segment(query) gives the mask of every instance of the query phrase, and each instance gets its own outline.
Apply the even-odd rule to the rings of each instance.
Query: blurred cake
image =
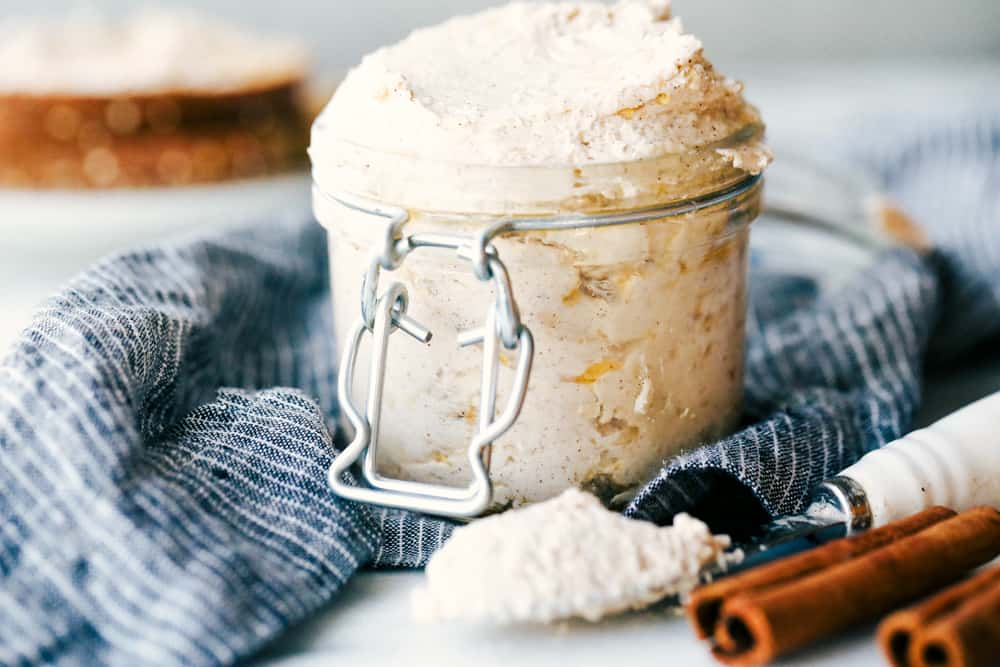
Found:
[[[303,99],[307,55],[297,43],[255,35],[214,20],[190,13],[145,12],[116,22],[77,17],[55,21],[0,21],[0,187],[33,188],[102,188],[174,185],[214,182],[279,173],[304,166],[309,120]]]

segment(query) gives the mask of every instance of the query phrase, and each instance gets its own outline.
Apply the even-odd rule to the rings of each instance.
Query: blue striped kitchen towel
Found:
[[[247,655],[327,601],[360,566],[417,567],[448,537],[450,525],[442,521],[342,502],[328,492],[324,477],[334,450],[331,426],[336,410],[324,239],[315,223],[274,223],[159,245],[105,260],[80,276],[41,309],[0,370],[0,664],[225,665]],[[1000,336],[1000,125],[990,119],[929,130],[917,136],[866,143],[866,157],[889,189],[926,223],[941,251],[931,259],[898,249],[832,297],[817,296],[807,283],[758,280],[749,333],[746,428],[670,463],[625,510],[633,516],[665,523],[679,510],[693,511],[725,530],[726,517],[797,511],[814,484],[906,430],[919,401],[922,361],[928,350],[948,358]],[[741,493],[760,502],[735,502]]]

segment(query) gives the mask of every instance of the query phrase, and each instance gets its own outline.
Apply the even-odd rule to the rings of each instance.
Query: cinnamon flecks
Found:
[[[1000,554],[1000,513],[989,507],[980,507],[942,520],[938,508],[938,520],[922,530],[894,538],[864,553],[851,555],[850,549],[842,546],[847,561],[822,563],[821,568],[779,577],[771,584],[770,568],[795,570],[782,561],[761,569],[758,574],[765,583],[757,587],[741,588],[723,597],[713,629],[715,657],[723,663],[735,665],[763,664],[857,624],[872,620],[955,581],[971,570]],[[931,664],[937,667],[938,647],[932,647]],[[916,516],[891,526],[898,531],[901,524],[913,522]]]
[[[994,567],[983,571],[913,606],[890,615],[878,627],[878,640],[886,657],[894,667],[984,667],[995,664],[1000,654],[1000,567]]]

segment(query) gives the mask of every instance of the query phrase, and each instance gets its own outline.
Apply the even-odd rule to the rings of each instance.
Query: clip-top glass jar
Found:
[[[325,140],[322,116],[313,129],[314,211],[328,231],[337,346],[344,356],[340,370],[341,405],[354,430],[354,440],[331,467],[330,481],[338,493],[359,500],[453,516],[468,516],[550,498],[571,485],[590,490],[608,502],[648,480],[672,455],[725,434],[736,426],[741,406],[749,224],[760,207],[760,177],[735,168],[716,151],[759,139],[760,126],[747,127],[726,141],[703,150],[632,162],[568,167],[497,167],[450,163],[376,151],[341,140]],[[342,472],[360,461],[361,486],[346,484]]]

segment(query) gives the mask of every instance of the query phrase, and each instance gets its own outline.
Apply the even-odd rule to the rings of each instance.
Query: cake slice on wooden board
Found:
[[[309,117],[303,95],[308,58],[296,42],[263,37],[193,13],[150,11],[119,21],[73,18],[51,21],[0,21],[0,186],[36,188],[96,188],[177,185],[212,182],[278,173],[305,165]]]

